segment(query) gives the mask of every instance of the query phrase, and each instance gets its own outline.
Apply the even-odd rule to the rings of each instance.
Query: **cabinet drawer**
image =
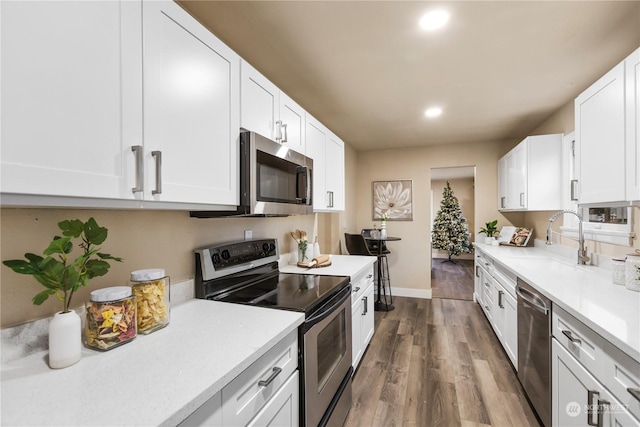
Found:
[[[222,389],[222,403],[223,425],[247,425],[251,420],[276,393],[292,374],[296,371],[298,363],[298,342],[296,329],[271,349],[242,373]]]
[[[597,334],[562,309],[554,305],[552,316],[552,335],[558,342],[596,377],[600,377],[601,359],[601,351],[597,343],[600,338]]]
[[[608,342],[603,340],[603,360],[602,367],[604,372],[601,379],[604,386],[608,388],[621,402],[634,416],[640,420],[640,364]]]
[[[364,294],[369,285],[373,283],[373,268],[371,267],[353,276],[351,281],[352,287],[352,304],[360,300]]]

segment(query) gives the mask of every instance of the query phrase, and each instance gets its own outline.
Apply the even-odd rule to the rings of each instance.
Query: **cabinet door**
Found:
[[[503,346],[513,365],[516,370],[518,369],[517,351],[518,347],[518,338],[517,329],[518,325],[517,312],[517,300],[510,293],[505,293],[503,297],[504,313],[503,323],[504,322]]]
[[[474,298],[478,303],[482,305],[483,282],[483,278],[484,270],[479,264],[480,261],[476,257],[476,262],[474,268],[475,268],[474,283]]]
[[[1,100],[2,105],[1,130],[2,148],[1,179],[2,193],[128,199],[134,199],[134,157],[130,146],[142,145],[142,78],[141,7],[139,2],[120,1],[100,2],[28,2],[8,1],[0,3],[2,36],[1,45],[2,77]]]
[[[499,159],[498,164],[498,210],[507,209],[507,199],[508,195],[507,191],[508,183],[508,171],[507,164],[508,158],[506,156]]]
[[[326,184],[325,182],[326,176],[326,164],[325,160],[326,154],[327,129],[310,115],[306,115],[306,142],[307,156],[313,159],[313,204],[314,210],[327,210]]]
[[[363,311],[361,314],[361,341],[363,352],[367,347],[373,337],[375,328],[374,309],[374,289],[373,282],[371,282],[364,294],[362,303]]]
[[[344,144],[343,141],[330,132],[327,139],[326,152],[326,187],[327,207],[333,211],[343,211],[345,202],[344,198],[345,162]]]
[[[253,419],[249,422],[248,426],[253,427],[263,426],[272,427],[279,427],[286,426],[295,427],[299,425],[299,371],[296,370],[277,392]]]
[[[279,119],[279,90],[275,85],[248,63],[242,59],[241,64],[241,103],[240,126],[247,130],[253,131],[272,140],[276,140],[276,123]]]
[[[161,201],[229,205],[238,205],[239,97],[239,57],[173,1],[143,2],[144,72],[144,105],[145,167],[147,171],[146,199]],[[151,155],[155,152],[161,152],[162,165],[157,164],[158,158]]]
[[[360,344],[362,343],[361,334],[362,333],[361,329],[362,327],[361,322],[362,300],[358,299],[352,303],[352,366],[356,369],[361,359],[364,352],[364,347]]]
[[[626,199],[632,201],[640,201],[640,48],[625,59],[625,65],[626,125],[626,133],[625,138],[627,147],[626,166],[627,179],[626,182]]]
[[[507,159],[507,208],[511,210],[517,210],[526,209],[527,175],[527,146],[525,140],[513,149]]]
[[[620,63],[575,99],[575,130],[577,150],[577,172],[579,183],[579,204],[624,201],[626,196],[625,187],[625,112],[624,63]]]
[[[280,142],[291,149],[305,155],[305,118],[306,114],[305,110],[296,103],[283,92],[280,92],[280,106],[279,110],[280,114],[281,129],[280,134]]]
[[[488,277],[491,282],[493,298],[492,323],[495,333],[501,343],[504,342],[504,330],[505,308],[505,297],[506,293],[502,287],[493,277]]]

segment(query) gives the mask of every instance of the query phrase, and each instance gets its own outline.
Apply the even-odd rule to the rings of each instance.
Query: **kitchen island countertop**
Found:
[[[106,352],[99,352],[84,348],[81,360],[73,366],[58,370],[50,369],[47,364],[47,352],[43,351],[2,365],[1,391],[2,425],[114,426],[137,425],[177,425],[304,321],[302,313],[195,299],[172,308],[170,325],[149,335],[140,335],[131,342]]]

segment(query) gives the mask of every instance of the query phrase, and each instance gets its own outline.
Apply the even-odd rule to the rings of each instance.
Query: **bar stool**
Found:
[[[376,311],[391,311],[394,309],[391,291],[389,269],[386,254],[382,249],[382,242],[379,242],[377,253],[372,253],[363,235],[359,234],[353,234],[345,233],[345,242],[347,250],[350,255],[354,255],[377,256],[377,273],[376,277],[377,285],[377,299],[374,306]],[[389,290],[389,294],[387,297],[387,286]]]

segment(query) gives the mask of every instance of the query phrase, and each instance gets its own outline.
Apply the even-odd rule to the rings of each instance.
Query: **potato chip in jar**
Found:
[[[138,270],[131,273],[131,279],[132,293],[136,298],[137,310],[137,328],[139,333],[146,334],[153,332],[164,327],[169,323],[170,311],[170,278],[165,275],[164,269],[147,269],[145,270]]]

